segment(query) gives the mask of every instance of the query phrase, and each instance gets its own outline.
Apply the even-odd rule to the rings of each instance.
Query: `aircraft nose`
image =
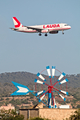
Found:
[[[71,26],[68,27],[71,29]]]

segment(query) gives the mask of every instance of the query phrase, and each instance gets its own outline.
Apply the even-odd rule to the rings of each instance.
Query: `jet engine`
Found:
[[[57,31],[51,31],[48,33],[53,34],[57,34],[59,32]]]

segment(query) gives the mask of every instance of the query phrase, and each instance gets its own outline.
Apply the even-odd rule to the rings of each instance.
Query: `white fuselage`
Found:
[[[45,36],[47,36],[47,33],[55,34],[59,32],[57,31],[62,31],[63,32],[65,30],[71,29],[71,25],[70,27],[69,25],[65,23],[55,24],[50,24],[42,25],[28,26],[23,26],[16,17],[13,17],[13,20],[15,28],[10,28],[13,30],[20,32],[33,33],[39,33],[40,36],[42,34],[40,33],[45,33]]]
[[[29,26],[27,27],[31,27],[29,28],[26,27],[28,26],[24,27],[26,26],[20,27],[15,31],[24,32],[33,33],[37,33],[39,31],[35,30],[35,28],[40,29],[41,29],[41,33],[49,33],[51,31],[62,31],[67,30],[72,28],[70,26],[66,24],[61,23],[59,24],[53,24],[41,25]],[[34,29],[29,29],[32,28]]]

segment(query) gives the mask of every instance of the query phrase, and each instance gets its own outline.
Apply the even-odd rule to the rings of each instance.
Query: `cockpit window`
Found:
[[[68,24],[63,25],[66,26],[68,26]]]

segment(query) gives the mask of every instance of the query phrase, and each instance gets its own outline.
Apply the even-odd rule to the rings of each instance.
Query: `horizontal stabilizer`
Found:
[[[16,31],[19,29],[15,28],[9,28]]]

